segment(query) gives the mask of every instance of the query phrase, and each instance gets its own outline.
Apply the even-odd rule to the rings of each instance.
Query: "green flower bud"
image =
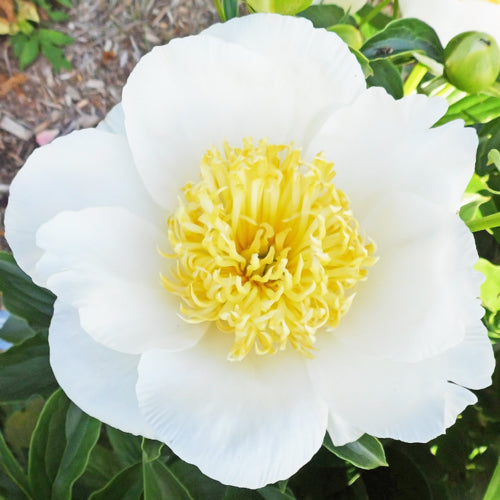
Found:
[[[335,33],[350,47],[356,50],[359,50],[363,44],[363,38],[359,30],[354,27],[354,26],[346,24],[338,24],[328,28],[327,30]]]
[[[293,15],[304,10],[311,5],[313,0],[246,0],[247,5],[252,11],[257,12],[278,13],[288,15]]]
[[[445,48],[444,57],[445,57],[444,74],[448,81],[461,90],[471,93],[477,93],[490,87],[496,80],[500,72],[500,50],[494,38],[486,33],[478,32],[466,32],[453,37]]]

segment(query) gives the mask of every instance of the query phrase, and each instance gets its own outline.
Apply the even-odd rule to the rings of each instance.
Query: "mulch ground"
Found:
[[[62,24],[49,26],[74,37],[75,42],[66,49],[66,57],[73,63],[74,69],[56,74],[47,60],[42,57],[21,73],[7,37],[0,37],[0,248],[8,248],[3,237],[3,212],[7,202],[9,184],[28,156],[46,136],[53,137],[66,134],[74,130],[95,126],[115,104],[121,100],[121,92],[130,72],[142,55],[149,51],[153,46],[163,44],[173,38],[197,33],[219,20],[211,0],[73,0],[74,8],[69,11],[70,20]]]

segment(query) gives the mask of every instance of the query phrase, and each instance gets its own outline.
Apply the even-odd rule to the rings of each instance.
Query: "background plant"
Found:
[[[335,447],[327,437],[323,447],[310,462],[288,480],[254,491],[228,487],[206,477],[195,467],[181,461],[165,445],[126,434],[88,417],[69,401],[60,390],[50,368],[47,335],[54,297],[51,293],[34,285],[8,253],[0,253],[0,288],[9,317],[0,331],[0,337],[13,345],[0,356],[0,498],[9,499],[163,499],[265,500],[318,499],[495,499],[500,497],[500,371],[495,372],[492,386],[478,392],[479,404],[468,408],[446,434],[426,444],[411,444],[365,436],[347,446]],[[460,216],[474,233],[480,258],[477,268],[487,277],[481,288],[481,298],[486,312],[484,319],[498,360],[500,345],[500,118],[499,76],[490,86],[474,93],[458,89],[448,80],[444,70],[446,58],[444,49],[432,27],[414,19],[399,19],[397,4],[384,0],[375,7],[369,4],[353,15],[334,5],[313,5],[297,14],[312,21],[315,26],[329,29],[345,37],[363,68],[368,86],[381,86],[396,99],[413,92],[446,97],[450,108],[435,126],[458,118],[477,131],[480,140],[474,173],[465,193]],[[234,0],[215,0],[222,20],[237,16],[241,2]],[[277,0],[272,8],[280,8]]]
[[[65,57],[63,47],[73,43],[73,38],[57,30],[48,28],[53,23],[66,20],[68,16],[61,8],[71,8],[71,0],[0,0],[0,34],[9,36],[15,55],[19,61],[20,70],[33,63],[40,54],[46,57],[57,72],[61,69],[71,69],[72,65]]]

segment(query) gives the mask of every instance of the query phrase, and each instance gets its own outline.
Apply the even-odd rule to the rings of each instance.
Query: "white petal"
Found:
[[[454,212],[459,208],[462,195],[474,170],[477,136],[474,130],[464,128],[461,121],[452,122],[437,128],[429,128],[446,112],[446,101],[415,94],[396,101],[381,88],[370,88],[353,104],[335,112],[313,140],[308,152],[312,155],[324,150],[328,159],[333,162],[337,173],[335,184],[347,194],[351,201],[355,214],[360,218],[364,212],[369,213],[374,201],[396,191],[412,192],[443,206]]]
[[[148,188],[157,202],[170,210],[176,206],[180,188],[188,181],[197,181],[202,155],[213,145],[220,147],[225,139],[234,147],[242,144],[242,139],[248,136],[258,140],[267,136],[271,143],[294,142],[301,147],[328,112],[352,101],[366,85],[359,64],[337,36],[324,30],[314,30],[308,20],[274,15],[255,14],[211,28],[199,36],[173,40],[168,45],[156,48],[142,59],[132,73],[123,93],[123,104],[127,134],[135,160]]]
[[[251,488],[257,488],[290,476],[306,463],[321,446],[327,426],[327,407],[315,396],[309,381],[303,360],[296,353],[281,353],[272,357],[249,355],[241,362],[231,362],[226,359],[230,344],[221,332],[213,328],[194,348],[173,354],[158,350],[145,353],[139,365],[138,397],[141,410],[159,438],[184,460],[198,466],[205,474],[226,484]]]
[[[359,350],[344,343],[333,335],[327,338],[323,337],[318,344],[319,350],[316,356],[308,365],[313,380],[318,391],[325,399],[331,409],[351,425],[373,436],[397,439],[408,442],[426,442],[444,432],[453,422],[466,405],[476,402],[474,395],[464,389],[447,382],[446,367],[440,363],[438,358],[419,363],[407,363],[381,359],[362,354]],[[332,439],[336,445],[335,438],[333,433]]]
[[[54,316],[51,323],[49,335],[50,353],[50,363],[59,384],[72,401],[88,414],[122,431],[155,439],[154,433],[139,411],[135,390],[138,375],[137,368],[139,356],[124,354],[108,349],[92,340],[81,328],[76,310],[56,300]]]
[[[99,130],[116,134],[126,137],[126,133],[125,129],[123,108],[121,102],[113,107],[101,122],[97,125],[96,129]]]
[[[327,430],[330,437],[336,446],[342,446],[348,443],[358,440],[364,433],[362,430],[353,426],[347,421],[333,412],[330,407]]]
[[[417,361],[432,357],[459,343],[464,339],[467,328],[479,321],[483,313],[478,301],[480,274],[472,268],[477,259],[473,238],[470,232],[455,214],[448,213],[440,207],[408,193],[395,193],[373,205],[371,212],[362,222],[362,227],[376,243],[379,260],[368,272],[367,280],[358,285],[351,309],[341,321],[335,332],[347,342],[368,354],[396,360]]]
[[[159,274],[168,270],[166,259],[160,255],[159,248],[168,248],[163,234],[146,221],[120,208],[91,208],[77,212],[63,212],[41,227],[37,234],[37,244],[46,251],[38,263],[37,272],[46,279],[48,286],[60,299],[78,309],[82,326],[95,340],[112,349],[131,354],[138,354],[149,348],[182,349],[193,345],[204,333],[203,327],[188,324],[179,317],[179,301],[164,289]]]
[[[313,29],[310,21],[306,19],[270,14],[256,14],[225,23],[213,25],[203,32],[203,35],[215,36],[220,39],[240,45],[252,51],[262,54],[270,61],[277,72],[286,80],[283,84],[291,88],[294,94],[295,120],[293,130],[297,130],[292,139],[296,141],[298,146],[304,146],[311,134],[308,117],[334,110],[351,102],[366,89],[364,77],[360,66],[343,41],[335,34],[324,29]],[[299,141],[303,136],[308,138],[304,141]]]
[[[286,141],[295,141],[296,146],[305,147],[323,121],[332,111],[350,103],[367,88],[360,65],[337,35],[324,29],[313,29],[310,21],[304,18],[271,14],[255,14],[225,23],[213,25],[203,32],[203,35],[215,36],[225,41],[240,45],[252,51],[265,55],[267,61],[271,61],[275,72],[283,78],[282,87],[291,89],[293,101],[280,104],[286,106],[293,106],[293,115]],[[278,95],[274,97],[275,106],[282,97]],[[257,93],[254,98],[261,98]]]
[[[436,31],[442,43],[446,44],[452,37],[462,32],[471,31],[482,31],[491,34],[500,44],[500,6],[489,1],[481,0],[400,0],[401,13],[405,17],[414,17],[422,20],[432,26]]]
[[[58,138],[48,145],[36,150],[29,158],[12,183],[5,217],[6,237],[21,268],[33,277],[38,284],[45,286],[44,282],[36,275],[35,266],[41,255],[41,250],[35,246],[35,233],[41,225],[63,210],[75,210],[92,206],[122,206],[153,221],[159,221],[161,212],[146,192],[136,171],[125,138],[115,135],[90,129],[76,132],[64,137]]]
[[[447,384],[447,389],[445,395],[445,413],[444,417],[445,421],[445,429],[451,426],[455,423],[457,416],[463,412],[467,406],[477,403],[477,397],[470,391],[454,384]]]
[[[450,350],[443,354],[442,359],[446,366],[446,370],[449,380],[457,384],[465,386],[474,389],[481,389],[491,385],[491,378],[495,365],[495,360],[492,347],[486,329],[482,323],[478,321],[476,325],[468,328],[464,341]]]

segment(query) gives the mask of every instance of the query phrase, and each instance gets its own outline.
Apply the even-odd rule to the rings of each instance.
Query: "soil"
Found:
[[[41,58],[21,73],[7,37],[0,37],[0,249],[8,248],[3,237],[3,212],[7,202],[9,184],[26,159],[44,138],[64,135],[74,130],[95,126],[121,98],[121,92],[130,72],[140,58],[154,46],[166,43],[170,39],[196,33],[219,20],[211,0],[73,0],[74,7],[68,12],[70,18],[67,22],[49,26],[73,37],[75,42],[66,48],[65,53],[75,68],[55,73],[46,58]]]

